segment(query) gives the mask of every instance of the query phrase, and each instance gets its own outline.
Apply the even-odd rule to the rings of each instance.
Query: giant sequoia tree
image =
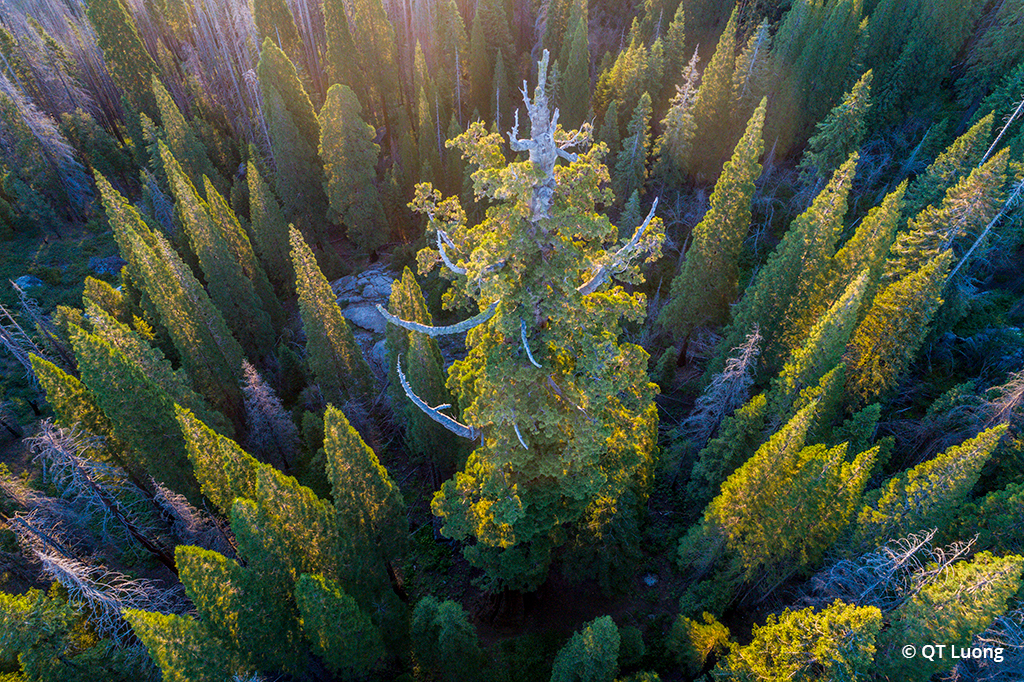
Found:
[[[644,499],[656,437],[655,387],[646,377],[647,352],[633,344],[619,343],[621,318],[642,319],[645,300],[610,281],[614,274],[631,283],[642,280],[633,260],[641,254],[659,255],[663,232],[652,210],[625,247],[605,250],[619,232],[607,218],[595,212],[596,203],[610,203],[607,169],[599,163],[606,148],[599,143],[580,156],[565,150],[589,139],[589,125],[572,135],[558,128],[547,102],[548,53],[544,53],[534,98],[525,97],[531,123],[531,139],[518,139],[516,126],[509,135],[512,152],[529,152],[529,159],[505,163],[498,134],[489,134],[479,121],[453,141],[478,168],[472,175],[477,198],[496,200],[479,225],[469,225],[456,197],[442,200],[429,184],[418,185],[414,208],[430,216],[438,247],[420,252],[420,261],[428,270],[440,257],[455,283],[448,304],[469,306],[481,312],[465,323],[441,328],[408,323],[380,309],[391,322],[435,335],[468,331],[469,356],[451,367],[447,386],[460,398],[462,424],[419,399],[402,371],[403,358],[397,358],[400,379],[409,398],[457,434],[480,442],[462,471],[444,484],[433,500],[432,510],[444,520],[443,534],[468,543],[464,553],[474,565],[484,568],[488,588],[534,589],[544,580],[555,548],[567,540],[566,531],[600,542],[622,511]]]

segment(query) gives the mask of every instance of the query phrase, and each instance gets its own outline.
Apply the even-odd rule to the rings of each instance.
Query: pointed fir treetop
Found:
[[[318,147],[320,134],[319,127],[313,107],[297,73],[295,66],[284,52],[268,37],[263,42],[257,67],[258,76],[264,99],[270,99],[270,89],[276,90],[280,96],[286,109],[291,116],[303,140],[314,150]]]
[[[816,125],[815,133],[809,141],[808,146],[799,166],[804,182],[823,181],[853,152],[858,148],[866,131],[867,115],[871,104],[870,93],[873,72],[868,69],[844,97],[842,102],[831,110],[824,120]]]

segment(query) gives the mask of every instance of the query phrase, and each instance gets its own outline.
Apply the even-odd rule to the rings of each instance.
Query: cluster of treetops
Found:
[[[579,0],[387,3],[376,0],[211,2],[94,0],[49,7],[38,20],[14,11],[0,28],[0,225],[8,237],[105,220],[126,263],[117,286],[87,278],[81,308],[60,307],[46,318],[27,305],[28,333],[3,337],[45,396],[55,418],[31,444],[46,472],[38,491],[5,471],[5,561],[55,585],[49,593],[0,594],[0,647],[5,680],[265,679],[550,680],[795,679],[927,680],[951,662],[903,658],[903,644],[970,645],[976,636],[1008,639],[1007,666],[1020,664],[1019,620],[1024,510],[1021,332],[998,327],[996,354],[963,383],[949,383],[908,431],[948,435],[925,446],[879,427],[920,399],[920,354],[984,319],[1007,327],[984,290],[1020,245],[1024,131],[1018,119],[1024,79],[1024,2],[971,0],[646,1],[626,18],[621,7]],[[680,575],[679,607],[668,626],[596,618],[566,640],[483,646],[464,606],[415,576],[423,543],[410,534],[408,504],[385,462],[401,449],[426,462],[442,534],[457,541],[486,592],[535,591],[554,567],[607,585],[629,583],[650,528],[654,485],[676,518],[668,552]],[[418,256],[421,272],[447,265],[446,307],[473,315],[466,358],[446,367],[433,336],[390,324],[386,377],[371,371],[328,283],[349,257],[383,254],[397,263],[436,238]],[[668,392],[700,342],[704,376],[682,391],[701,394],[658,445],[657,383]],[[390,315],[431,330],[432,314],[409,268],[392,286]],[[539,113],[557,105],[559,165],[537,165]],[[777,612],[732,633],[723,623],[774,600]],[[690,231],[680,213],[705,188],[709,206]],[[644,349],[619,339],[651,314]],[[960,664],[961,676],[999,673],[992,660]],[[660,260],[664,218],[680,256]],[[526,118],[519,83],[540,79]],[[655,263],[643,271],[627,262],[639,248]],[[132,575],[164,566],[166,584]],[[767,235],[749,239],[753,218],[764,219]],[[460,441],[452,423],[480,442]]]

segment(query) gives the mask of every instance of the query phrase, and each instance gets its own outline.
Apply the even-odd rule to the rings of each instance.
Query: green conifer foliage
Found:
[[[893,283],[878,293],[867,313],[854,332],[846,352],[846,364],[848,369],[847,392],[861,404],[871,403],[894,387],[920,347],[928,331],[928,326],[942,302],[940,296],[953,255],[948,250],[911,274]]]
[[[354,92],[345,85],[330,87],[323,109],[320,113],[320,137],[319,151],[324,167],[325,182],[324,186],[334,218],[345,226],[348,237],[363,251],[372,252],[388,241],[389,229],[375,183],[375,169],[380,148],[373,142],[374,128],[362,121],[360,105]],[[421,129],[420,134],[433,135],[433,129],[425,133]]]
[[[828,310],[810,330],[803,345],[792,353],[780,373],[772,382],[771,413],[776,417],[785,418],[794,402],[802,391],[818,384],[822,377],[840,362],[858,320],[858,316],[868,283],[868,272],[866,271],[850,283],[843,294]]]
[[[676,86],[676,94],[672,99],[665,117],[661,123],[662,133],[656,140],[653,151],[655,159],[654,173],[662,182],[671,187],[681,184],[685,173],[690,166],[690,158],[693,151],[693,143],[696,132],[696,123],[693,111],[699,77],[697,68],[698,56],[697,51],[683,70],[680,84]]]
[[[1024,60],[1024,42],[1021,30],[1024,25],[1024,5],[1018,0],[1011,0],[992,7],[990,16],[982,19],[977,36],[968,50],[965,73],[956,83],[961,92],[960,97],[961,102],[968,102],[994,89],[1000,79]]]
[[[716,178],[721,169],[723,160],[735,138],[732,127],[733,77],[736,61],[737,10],[734,10],[719,39],[714,55],[703,73],[694,104],[694,117],[696,128],[696,140],[703,152],[700,157],[691,159],[691,170],[699,177],[710,179]]]
[[[568,129],[578,128],[587,119],[591,93],[588,2],[584,0],[573,0],[569,18],[569,30],[565,35],[562,43],[560,63],[564,64],[564,70],[559,82],[560,91],[558,98],[563,125]]]
[[[746,130],[716,183],[708,211],[693,231],[693,238],[680,271],[672,283],[669,301],[660,314],[658,322],[675,338],[684,338],[699,325],[722,323],[728,315],[729,305],[736,299],[738,279],[738,259],[749,228],[754,185],[761,172],[760,158],[764,145],[761,135],[767,101],[763,100],[747,124]]]
[[[664,70],[666,81],[666,86],[676,85],[680,84],[679,77],[686,64],[686,26],[685,19],[687,2],[680,2],[666,30],[664,40]]]
[[[990,137],[994,118],[991,114],[983,117],[965,133],[959,137],[922,173],[918,175],[908,187],[904,215],[914,216],[927,207],[939,202],[950,187],[956,184],[964,175],[968,175],[981,161]]]
[[[363,76],[359,68],[352,68],[358,57],[347,17],[344,0],[324,0],[323,6],[325,38],[326,38],[325,72],[328,88],[335,84],[345,84],[356,92],[361,101],[366,101],[367,96],[366,85],[363,80]]]
[[[585,518],[594,520],[589,537],[599,537],[615,517],[614,505],[626,495],[642,501],[649,470],[655,412],[645,366],[647,354],[634,345],[617,343],[620,317],[640,315],[639,300],[610,282],[610,262],[632,282],[640,276],[630,264],[633,253],[660,253],[661,229],[653,217],[623,251],[606,252],[603,244],[617,237],[618,229],[594,211],[596,202],[611,198],[599,186],[608,176],[597,160],[604,149],[599,144],[566,167],[556,167],[555,144],[569,136],[554,129],[546,96],[547,61],[542,59],[535,99],[528,102],[532,139],[513,142],[512,149],[531,150],[531,159],[507,166],[497,134],[487,135],[479,122],[454,142],[480,170],[473,175],[477,197],[499,199],[481,224],[469,227],[454,198],[442,201],[429,185],[418,185],[416,209],[435,216],[432,228],[445,227],[454,247],[448,257],[465,265],[466,276],[456,275],[456,301],[471,298],[482,315],[468,336],[469,356],[449,370],[448,386],[458,396],[467,425],[451,425],[474,440],[482,434],[483,442],[460,472],[435,495],[431,510],[445,519],[443,533],[452,538],[477,540],[465,553],[472,563],[485,569],[488,588],[533,589],[542,582],[565,528]],[[437,253],[430,249],[419,254],[424,262],[436,262]],[[530,185],[515,178],[532,178]]]
[[[242,350],[228,329],[224,319],[188,268],[160,234],[152,232],[131,205],[101,176],[96,177],[105,208],[121,252],[129,264],[130,271],[139,273],[142,287],[158,312],[162,324],[169,332],[180,357],[196,389],[211,405],[237,424],[241,421],[241,399],[237,378],[241,374]]]
[[[389,112],[400,99],[400,82],[395,32],[381,0],[352,0],[348,4],[352,21],[353,35],[358,37],[360,47],[356,51],[356,67],[362,75],[368,92],[367,108],[374,113],[378,123],[396,123]],[[316,149],[317,141],[312,141],[312,148]]]
[[[574,634],[567,644],[556,655],[552,671],[551,682],[613,682],[618,671],[618,660],[620,644],[620,634],[618,628],[609,616],[602,616],[586,624],[582,630]]]
[[[893,281],[906,276],[945,251],[952,249],[959,253],[963,252],[967,243],[973,240],[996,215],[1001,207],[1000,190],[1005,179],[1009,150],[1004,148],[949,189],[940,206],[928,206],[908,222],[907,231],[898,234],[883,275],[884,281]]]
[[[249,279],[231,249],[225,230],[211,215],[210,205],[203,202],[166,145],[159,141],[160,153],[192,251],[196,254],[205,277],[211,297],[249,357],[260,358],[274,346],[273,326],[254,289],[254,281]],[[231,212],[229,208],[221,207],[223,211]]]
[[[781,362],[788,352],[802,341],[802,336],[823,310],[822,287],[827,280],[837,241],[842,230],[842,219],[846,211],[846,198],[852,182],[856,159],[855,155],[838,169],[826,187],[821,190],[807,210],[794,219],[779,245],[766,262],[733,311],[733,318],[720,345],[716,358],[708,368],[716,370],[723,365],[725,356],[732,348],[740,344],[747,333],[756,323],[766,343],[762,357],[772,366]]]
[[[176,406],[175,415],[186,446],[186,451],[202,493],[225,517],[229,513],[236,498],[256,499],[256,475],[261,463],[242,450],[232,439],[215,432],[186,409]]]
[[[859,514],[854,542],[863,547],[880,546],[890,539],[931,528],[946,529],[980,476],[981,470],[1008,428],[1005,424],[988,429],[977,436],[890,480],[883,488],[878,501],[865,506]]]
[[[167,394],[121,352],[99,337],[77,328],[72,331],[72,341],[84,384],[92,391],[97,403],[110,421],[114,437],[126,446],[126,455],[139,473],[143,472],[153,477],[172,490],[184,495],[195,503],[199,501],[199,488],[188,464],[184,442],[174,420],[174,404]]]
[[[33,354],[30,358],[35,376],[57,418],[57,423],[68,428],[78,425],[89,433],[106,439],[100,448],[101,458],[109,457],[124,447],[113,438],[113,425],[103,412],[92,391],[76,378],[68,374],[52,363]]]
[[[445,385],[444,364],[437,341],[425,334],[390,325],[387,330],[388,358],[403,358],[410,384],[418,395],[430,404],[452,404],[452,397]],[[393,404],[400,407],[406,419],[406,443],[411,452],[427,457],[445,476],[450,475],[458,459],[459,448],[452,440],[448,431],[405,400],[395,363],[389,363],[389,382]],[[433,322],[418,284],[411,270],[406,267],[401,278],[393,283],[388,311],[402,319],[430,326]]]
[[[748,681],[761,680],[826,680],[857,679],[869,675],[876,649],[875,642],[883,625],[883,614],[874,606],[855,606],[838,601],[817,613],[813,607],[797,611],[786,610],[779,616],[771,613],[763,626],[754,625],[752,641],[743,647],[735,647],[731,653],[715,670],[714,674],[723,678]]]
[[[771,36],[768,22],[766,18],[750,35],[745,46],[736,59],[732,80],[733,90],[733,115],[734,123],[737,127],[745,123],[759,103],[766,95],[770,85],[771,73],[771,61],[770,56]]]
[[[320,141],[319,123],[293,64],[284,53],[269,38],[264,41],[257,68],[262,96],[263,112],[269,132],[273,157],[277,169],[276,182],[277,195],[284,201],[286,218],[299,224],[309,234],[321,237],[328,203],[323,191],[323,172],[317,152]]]
[[[699,452],[688,487],[688,495],[701,503],[706,503],[719,494],[721,484],[760,447],[763,441],[763,432],[768,414],[766,395],[762,393],[754,397],[722,421],[717,435]]]
[[[974,636],[985,631],[995,618],[1006,611],[1008,602],[1020,588],[1024,557],[1016,555],[997,557],[988,552],[981,552],[968,561],[959,562],[943,572],[889,615],[889,627],[879,635],[875,666],[880,675],[909,682],[926,682],[932,675],[949,668],[949,660],[936,657],[934,661],[910,659],[901,653],[906,642],[913,641],[944,645],[958,652],[970,646]]]
[[[83,299],[87,299],[96,305],[118,321],[127,324],[131,319],[128,302],[122,292],[116,289],[106,282],[92,277],[87,277],[84,282]]]
[[[237,656],[226,643],[214,637],[206,624],[187,616],[149,612],[127,609],[124,616],[159,668],[166,682],[221,682],[244,670]]]
[[[621,135],[618,119],[618,100],[613,100],[608,104],[603,121],[597,133],[597,140],[604,143],[609,151],[605,158],[607,166],[614,167],[620,143]]]
[[[331,483],[338,526],[343,532],[343,542],[348,544],[353,557],[361,557],[362,562],[373,561],[372,556],[376,554],[382,562],[395,562],[402,556],[408,534],[408,524],[405,505],[400,491],[371,448],[365,443],[340,410],[329,407],[324,418],[324,444],[327,475]]]
[[[250,147],[250,158],[246,167],[246,174],[249,187],[250,217],[249,232],[252,244],[258,254],[267,275],[279,293],[286,294],[293,292],[295,279],[294,272],[289,256],[288,225],[277,199],[261,174],[258,167],[253,161],[255,150]]]
[[[166,393],[173,402],[194,412],[206,423],[221,432],[230,435],[232,427],[222,414],[212,412],[201,396],[194,392],[188,381],[188,377],[179,371],[175,371],[159,349],[152,346],[140,337],[134,330],[118,322],[96,305],[87,303],[86,311],[94,333],[125,355],[128,360],[157,386]]]
[[[843,98],[842,102],[831,110],[824,120],[817,124],[814,135],[809,139],[808,148],[801,160],[799,167],[802,179],[806,182],[824,182],[859,146],[866,131],[866,116],[871,104],[870,95],[872,73],[869,69]]]
[[[322,658],[328,669],[335,674],[347,679],[365,676],[375,668],[384,654],[384,648],[380,632],[360,609],[355,600],[344,592],[338,584],[320,575],[302,574],[295,586],[295,598],[302,621],[303,631],[312,644],[313,651]]]
[[[302,53],[302,41],[298,33],[295,22],[286,0],[250,0],[250,6],[260,40],[270,40],[281,48],[294,59],[298,59]]]
[[[220,192],[226,192],[228,188],[227,183],[213,167],[202,141],[198,138],[157,76],[152,77],[152,88],[160,114],[160,118],[164,132],[164,141],[191,181],[196,185],[203,176],[209,177]]]
[[[893,242],[900,219],[907,182],[903,181],[891,192],[885,196],[881,204],[871,209],[858,225],[853,235],[839,250],[833,258],[833,272],[830,290],[826,300],[838,294],[841,288],[848,285],[865,268],[869,271],[867,300],[873,298],[874,290],[883,270],[886,257]]]
[[[123,92],[137,111],[144,111],[152,118],[156,116],[156,109],[151,88],[151,79],[158,71],[156,64],[142,43],[134,22],[121,0],[93,0],[87,6],[87,15],[96,32],[98,45],[102,49],[106,66],[114,82]]]
[[[233,655],[250,667],[266,670],[299,669],[302,661],[303,648],[294,605],[290,603],[288,591],[252,568],[244,568],[235,561],[216,552],[182,544],[175,550],[175,561],[183,587],[215,641],[219,641],[229,645]]]
[[[414,654],[418,662],[438,673],[440,678],[446,682],[469,682],[486,679],[484,672],[484,656],[479,644],[477,634],[466,612],[460,604],[450,600],[439,603],[434,597],[428,596],[419,601],[412,614],[411,633]]]
[[[369,368],[347,322],[343,316],[328,282],[318,266],[312,252],[296,229],[292,228],[290,234],[292,261],[296,276],[296,289],[299,295],[299,307],[307,340],[306,350],[308,363],[326,402],[341,405],[349,401],[365,401],[371,392],[371,377]]]
[[[617,157],[614,176],[617,194],[620,198],[625,199],[635,192],[642,191],[647,177],[647,163],[650,150],[650,122],[652,110],[651,97],[646,91],[638,102],[627,128],[627,137],[623,139],[621,149]]]

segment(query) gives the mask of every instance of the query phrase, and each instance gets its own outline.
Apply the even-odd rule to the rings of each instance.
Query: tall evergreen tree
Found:
[[[560,62],[563,66],[563,72],[559,81],[560,92],[558,97],[563,125],[569,129],[576,129],[587,119],[591,92],[588,1],[584,0],[573,0],[569,18],[569,29],[566,33],[562,42]]]
[[[859,146],[866,131],[866,119],[870,104],[870,89],[872,78],[872,73],[869,69],[844,97],[842,102],[831,110],[824,120],[817,124],[815,135],[810,138],[807,149],[802,157],[799,167],[802,179],[806,182],[824,182]]]
[[[534,589],[543,580],[565,528],[587,518],[595,521],[587,530],[591,538],[603,533],[616,514],[610,504],[643,499],[656,415],[639,347],[617,343],[620,318],[636,301],[616,286],[605,287],[612,273],[628,271],[637,249],[658,251],[662,234],[652,213],[623,250],[607,254],[601,243],[618,233],[615,227],[594,212],[595,200],[609,198],[597,188],[608,175],[596,162],[597,148],[578,157],[562,152],[573,161],[566,174],[556,171],[556,145],[568,138],[554,129],[547,103],[548,62],[544,57],[534,98],[527,101],[532,139],[513,141],[512,150],[531,151],[530,165],[521,166],[535,180],[530,185],[507,184],[498,134],[486,135],[482,123],[475,124],[455,142],[480,169],[474,175],[477,195],[503,198],[478,226],[468,226],[454,198],[443,201],[429,186],[419,185],[416,206],[421,212],[434,215],[433,230],[443,224],[456,248],[449,258],[466,264],[467,280],[455,274],[459,293],[475,300],[481,315],[453,330],[470,329],[470,355],[450,369],[448,385],[459,396],[467,426],[414,399],[453,430],[475,440],[483,433],[484,440],[456,478],[445,483],[431,505],[434,513],[444,518],[443,532],[452,538],[477,540],[465,552],[472,563],[485,569],[488,588]],[[507,339],[520,339],[511,354],[497,352]],[[454,218],[437,222],[442,209]],[[489,264],[503,260],[507,266],[494,270]]]
[[[371,392],[371,377],[369,368],[347,322],[343,316],[328,282],[318,267],[312,252],[296,229],[292,228],[290,232],[292,262],[296,275],[296,287],[299,297],[299,307],[307,340],[306,350],[308,363],[326,401],[339,406],[349,401],[365,401]]]
[[[345,226],[348,237],[363,251],[372,252],[388,241],[389,229],[375,184],[376,176],[374,170],[380,149],[374,142],[374,128],[362,121],[360,105],[354,92],[345,85],[331,86],[320,114],[320,136],[319,153],[323,162],[325,179],[324,189],[329,199],[332,213],[336,220]],[[433,135],[433,130],[425,132],[421,130],[420,134]]]
[[[434,671],[446,682],[481,680],[485,678],[484,671],[484,655],[480,647],[476,632],[466,612],[461,605],[454,601],[440,602],[428,595],[418,602],[412,616],[411,633],[414,654],[421,665]]]
[[[621,135],[618,118],[618,100],[612,100],[608,105],[604,118],[597,135],[597,139],[605,144],[608,151],[605,161],[606,165],[610,167],[614,167],[620,144]]]
[[[706,503],[719,494],[721,484],[761,446],[767,416],[767,400],[764,393],[754,397],[722,421],[718,433],[698,454],[686,493],[700,503]]]
[[[113,81],[122,91],[137,111],[143,111],[153,118],[157,116],[151,85],[151,78],[158,72],[157,65],[143,44],[134,21],[121,0],[94,0],[88,4],[86,12],[90,22],[96,32],[98,45],[103,52],[105,63]]]
[[[298,60],[302,52],[302,42],[295,24],[294,18],[285,0],[250,0],[250,6],[260,41],[271,40],[293,59]]]
[[[353,0],[348,4],[354,33],[359,39],[359,49],[355,51],[356,64],[364,79],[368,93],[367,109],[373,112],[378,122],[389,126],[397,123],[397,118],[389,112],[401,101],[399,65],[395,32],[381,0]],[[314,150],[318,141],[313,139],[311,145]]]
[[[953,255],[947,251],[904,278],[894,282],[878,293],[867,313],[854,332],[846,353],[847,377],[847,392],[861,404],[870,403],[894,387],[918,350],[926,335],[932,318],[942,302],[940,296]]]
[[[249,279],[231,250],[224,229],[211,217],[209,205],[203,202],[167,147],[160,141],[159,149],[177,204],[177,208],[193,251],[197,256],[206,280],[210,295],[244,349],[248,356],[261,359],[274,345],[273,327],[254,289],[254,282]]]
[[[730,304],[735,300],[738,280],[738,260],[749,226],[754,185],[761,172],[760,158],[764,145],[761,135],[767,101],[763,100],[747,124],[746,130],[716,183],[708,211],[693,231],[693,237],[680,272],[673,281],[669,301],[660,313],[658,322],[676,338],[686,337],[697,326],[721,322],[727,317]]]
[[[716,178],[721,170],[722,162],[735,138],[732,128],[732,82],[736,59],[737,10],[734,10],[719,39],[714,55],[703,73],[694,104],[694,115],[697,143],[703,151],[699,158],[691,159],[691,170],[700,177],[711,179]]]
[[[272,153],[276,168],[276,188],[285,205],[286,216],[312,237],[322,239],[325,232],[324,217],[327,213],[328,201],[323,192],[323,171],[317,152],[320,141],[320,129],[315,113],[293,64],[269,37],[263,43],[257,68],[262,98],[262,109],[269,131]]]
[[[678,86],[681,82],[679,78],[686,64],[686,25],[685,18],[687,3],[680,1],[666,31],[664,41],[664,71],[666,78],[666,85],[674,85]]]
[[[948,189],[955,185],[964,175],[968,175],[981,161],[989,140],[994,119],[993,115],[985,115],[965,133],[959,137],[920,174],[915,178],[908,188],[904,215],[914,216],[927,207],[940,201]]]
[[[929,528],[945,529],[953,520],[954,516],[980,477],[981,470],[1008,429],[1004,424],[988,429],[975,437],[889,480],[876,501],[863,507],[858,517],[854,543],[866,548],[883,545],[888,540]]]
[[[652,110],[651,97],[646,91],[641,97],[627,127],[627,137],[623,139],[621,149],[617,157],[614,176],[617,193],[620,199],[625,200],[635,192],[642,191],[648,174],[647,163],[650,150],[650,121]]]
[[[680,84],[676,86],[676,93],[670,102],[668,111],[661,123],[662,133],[656,140],[653,151],[655,159],[654,173],[662,182],[671,187],[680,185],[687,170],[690,166],[690,157],[692,153],[696,127],[693,109],[697,92],[699,73],[697,68],[698,56],[696,50],[690,61],[683,70]]]
[[[326,87],[336,84],[348,85],[363,102],[368,96],[362,72],[353,66],[358,57],[350,27],[344,0],[323,0],[324,31],[326,47],[325,62]]]
[[[129,609],[125,611],[125,618],[156,664],[167,682],[222,682],[243,670],[241,663],[226,643],[214,637],[204,623],[187,616],[142,611]]]
[[[576,633],[556,655],[552,671],[551,682],[613,682],[618,671],[619,650],[621,645],[621,636],[618,628],[609,616],[603,616],[586,624],[582,630]]]
[[[885,264],[885,260],[896,234],[896,230],[900,222],[903,200],[907,187],[905,180],[891,192],[885,196],[881,204],[871,209],[858,225],[854,233],[839,250],[833,258],[833,274],[829,293],[825,299],[838,295],[840,288],[846,286],[865,268],[869,270],[867,300],[873,299],[875,287],[880,279]]]
[[[228,188],[226,181],[220,176],[210,161],[206,148],[185,119],[174,101],[157,76],[152,77],[152,87],[164,131],[164,140],[172,153],[193,183],[198,184],[201,177],[208,176],[221,193],[226,192]]]
[[[745,46],[737,57],[732,79],[733,91],[733,119],[736,126],[744,124],[759,103],[766,95],[770,86],[771,70],[771,36],[768,20],[764,19],[750,35]]]
[[[323,658],[325,664],[331,672],[349,678],[365,676],[375,668],[385,654],[380,632],[362,611],[354,599],[344,592],[338,584],[320,575],[303,574],[295,585],[295,600],[302,618],[302,628],[314,651]]]
[[[78,379],[68,374],[52,363],[35,355],[30,355],[34,375],[56,416],[57,423],[68,428],[78,426],[94,436],[103,437],[104,441],[96,453],[100,459],[108,459],[117,455],[123,447],[113,436],[113,426],[97,401],[95,394]]]
[[[230,438],[216,433],[186,409],[176,406],[175,415],[186,446],[186,451],[204,496],[225,516],[230,512],[233,502],[237,498],[255,499],[256,495],[256,475],[261,464],[242,449]]]
[[[250,157],[246,167],[246,175],[249,186],[250,218],[249,233],[252,238],[252,243],[262,261],[265,271],[279,293],[284,294],[293,292],[295,279],[291,262],[289,256],[288,225],[277,199],[263,178],[257,165],[253,162],[254,148],[250,148]]]

